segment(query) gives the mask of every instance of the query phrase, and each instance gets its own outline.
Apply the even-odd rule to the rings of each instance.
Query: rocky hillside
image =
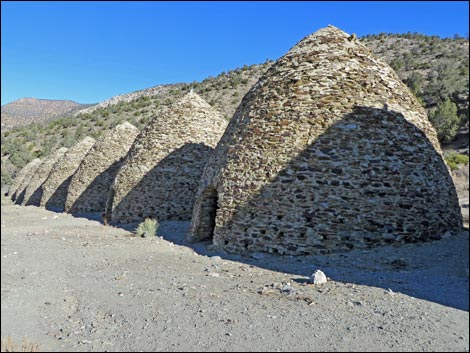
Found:
[[[43,121],[48,119],[66,114],[71,114],[76,111],[87,107],[91,105],[82,104],[69,100],[55,100],[31,98],[22,98],[1,106],[1,128],[4,129],[25,125],[36,122]]]
[[[388,34],[383,33],[376,35],[367,35],[360,40],[393,68],[412,91],[422,102],[425,107],[429,110],[435,107],[447,97],[457,104],[459,114],[464,116],[468,125],[469,71],[469,43],[468,39],[457,37],[453,39],[449,38],[442,39],[436,36],[427,36],[415,33],[400,34]]]
[[[222,113],[225,118],[229,120],[245,94],[272,62],[268,60],[262,64],[248,65],[207,78],[200,82],[161,85],[127,94],[114,97],[97,105],[81,111],[44,122],[30,124],[26,127],[19,127],[2,132],[1,139],[2,153],[2,183],[15,173],[9,172],[25,165],[29,160],[46,155],[61,146],[70,147],[88,135],[97,138],[104,131],[124,121],[128,121],[139,128],[145,126],[153,116],[158,107],[170,104],[175,100],[192,89]],[[448,99],[455,111],[452,122],[455,128],[460,127],[460,134],[453,133],[459,137],[459,151],[468,153],[468,140],[469,52],[469,40],[462,38],[442,38],[417,34],[383,34],[369,35],[359,39],[381,58],[392,66],[425,107],[430,117],[440,120],[439,107]]]
[[[188,90],[188,87],[193,88],[196,92],[200,94],[228,119],[230,119],[239,103],[244,95],[253,84],[257,82],[262,73],[269,67],[272,61],[268,60],[262,64],[247,65],[227,72],[223,72],[216,77],[209,77],[200,82],[159,85],[149,88],[113,97],[100,103],[77,112],[73,116],[81,116],[85,114],[92,114],[97,111],[109,109],[113,111],[129,104],[132,106],[139,101],[154,102],[158,105],[171,103],[174,99],[179,97]]]

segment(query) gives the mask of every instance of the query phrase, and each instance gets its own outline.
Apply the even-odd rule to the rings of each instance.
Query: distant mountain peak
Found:
[[[90,106],[89,104],[81,104],[71,100],[66,100],[44,99],[32,97],[24,97],[4,105],[1,108],[2,129],[18,126],[45,120],[66,114],[70,114]]]

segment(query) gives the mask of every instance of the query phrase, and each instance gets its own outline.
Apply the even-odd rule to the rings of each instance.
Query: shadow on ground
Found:
[[[240,255],[227,253],[214,247],[209,240],[190,244],[186,239],[189,226],[189,221],[166,221],[159,224],[158,236],[177,245],[190,248],[199,255],[211,257],[219,255],[222,259],[235,261],[273,271],[290,274],[292,282],[307,283],[311,274],[319,268],[333,281],[382,288],[388,292],[392,291],[465,311],[469,311],[469,280],[468,276],[469,260],[469,235],[468,228],[463,232],[444,239],[423,243],[383,246],[365,250],[353,250],[343,253],[325,255],[287,256],[263,253],[256,253]],[[103,223],[101,213],[80,213],[73,216]],[[132,232],[136,229],[137,223],[131,224],[114,224],[113,226]]]
[[[469,289],[468,274],[469,244],[468,229],[459,234],[445,239],[424,243],[382,246],[366,250],[354,250],[343,253],[326,255],[292,256],[273,255],[265,253],[257,253],[242,255],[230,254],[220,250],[214,249],[210,241],[191,243],[185,239],[189,228],[189,222],[181,222],[171,221],[161,223],[158,233],[162,238],[181,246],[189,247],[200,255],[209,256],[219,256],[223,259],[235,261],[274,271],[291,274],[292,280],[298,283],[305,283],[313,272],[317,269],[321,269],[332,280],[340,282],[382,288],[386,291],[399,292],[416,298],[434,302],[462,310],[469,311]],[[134,231],[138,224],[116,225],[129,231]]]
[[[401,116],[377,109],[357,107],[359,115],[346,115],[342,122],[354,127],[353,131],[340,132],[345,128],[339,125],[316,141],[337,146],[339,159],[347,162],[350,158],[350,152],[358,141],[370,142],[355,162],[366,160],[366,155],[375,156],[378,161],[386,145],[389,153],[407,165],[408,169],[393,170],[393,162],[385,162],[376,167],[370,166],[356,177],[357,187],[345,182],[342,187],[322,188],[322,201],[329,202],[329,211],[321,215],[321,201],[313,202],[300,198],[291,201],[290,197],[296,194],[296,188],[303,190],[311,187],[307,180],[283,183],[279,178],[266,185],[244,205],[237,208],[237,217],[244,221],[245,229],[232,220],[224,223],[224,232],[229,235],[238,234],[238,238],[246,238],[246,232],[251,231],[252,238],[258,242],[264,240],[255,231],[278,232],[288,240],[288,235],[296,236],[295,231],[289,230],[290,223],[285,220],[279,223],[287,229],[275,229],[272,220],[273,209],[288,205],[295,220],[305,228],[314,227],[327,219],[330,227],[327,231],[334,236],[340,232],[350,232],[353,226],[359,231],[368,226],[372,226],[377,234],[389,233],[393,235],[401,234],[406,228],[409,245],[389,244],[370,249],[353,249],[348,252],[324,255],[284,256],[265,253],[254,253],[243,255],[234,255],[212,248],[212,239],[190,244],[186,239],[190,222],[176,221],[162,222],[158,233],[166,240],[192,249],[200,255],[216,256],[275,271],[291,274],[293,282],[304,283],[316,269],[320,269],[334,281],[377,287],[389,292],[398,292],[417,298],[464,310],[469,309],[468,264],[468,231],[446,238],[429,242],[417,242],[439,237],[458,223],[453,213],[457,200],[456,192],[447,188],[452,182],[442,159],[434,150],[424,134]],[[107,191],[116,173],[114,165],[111,177],[104,173],[92,183],[76,202],[88,203],[96,198],[93,209],[104,210]],[[293,165],[308,166],[310,156],[317,146],[313,143],[277,176],[287,175],[289,170],[299,170]],[[370,174],[383,181],[395,173],[400,176],[401,183],[390,182],[383,194],[377,193],[370,181]],[[407,132],[405,141],[397,140],[390,148],[386,133],[392,126]],[[421,143],[414,153],[427,158],[417,159],[413,153],[407,150],[410,136],[418,136]],[[372,143],[368,125],[372,116],[377,118],[375,136],[386,136]],[[74,216],[102,222],[102,214],[73,212]],[[362,204],[366,196],[377,206],[367,212],[361,206],[351,212],[352,208]],[[263,192],[275,196],[262,211],[254,212],[264,199]],[[390,219],[382,214],[384,210],[392,212],[397,223],[404,223],[395,228],[390,225]],[[133,232],[138,224],[114,224],[120,228]],[[354,220],[358,213],[364,213],[368,224],[358,223]],[[333,204],[331,193],[338,196],[353,195],[344,202],[339,196]],[[331,169],[331,162],[325,162],[325,170]],[[261,247],[239,247],[250,251]],[[143,190],[150,190],[150,179]],[[409,168],[417,175],[405,174]],[[423,189],[420,193],[416,192],[418,185]],[[304,174],[308,176],[313,175],[305,169]],[[132,191],[129,199],[135,199]],[[128,208],[133,202],[124,204]],[[416,232],[423,236],[418,239]],[[362,130],[356,126],[365,126]],[[337,177],[329,175],[331,180]],[[437,188],[442,183],[445,187]]]

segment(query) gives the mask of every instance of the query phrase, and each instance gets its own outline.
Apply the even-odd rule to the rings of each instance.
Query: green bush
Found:
[[[446,162],[451,169],[452,170],[457,170],[459,165],[467,165],[469,162],[469,156],[467,156],[453,151],[446,155],[445,158]]]
[[[25,166],[28,162],[34,158],[32,154],[27,145],[23,142],[16,140],[10,141],[2,145],[2,153],[6,155],[10,155],[10,160],[13,165],[19,169]]]
[[[12,181],[12,179],[10,174],[2,164],[1,169],[1,186],[7,185],[11,185]]]
[[[437,132],[439,140],[442,142],[449,142],[453,140],[458,130],[460,120],[457,114],[457,105],[451,101],[448,96],[444,101],[438,104],[437,109],[430,114],[430,120]]]
[[[136,230],[136,234],[137,236],[146,237],[156,236],[156,233],[158,229],[159,225],[158,221],[154,219],[148,218],[146,218],[144,222],[140,223]]]
[[[400,70],[404,65],[404,63],[401,59],[397,58],[395,58],[390,62],[390,66],[396,71]]]

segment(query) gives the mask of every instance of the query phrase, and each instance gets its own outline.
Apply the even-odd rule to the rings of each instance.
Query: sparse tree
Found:
[[[444,101],[438,104],[437,109],[430,114],[430,121],[434,126],[437,132],[439,140],[442,142],[448,142],[452,141],[456,134],[458,130],[459,124],[459,118],[457,114],[457,105],[451,101],[448,96]]]

